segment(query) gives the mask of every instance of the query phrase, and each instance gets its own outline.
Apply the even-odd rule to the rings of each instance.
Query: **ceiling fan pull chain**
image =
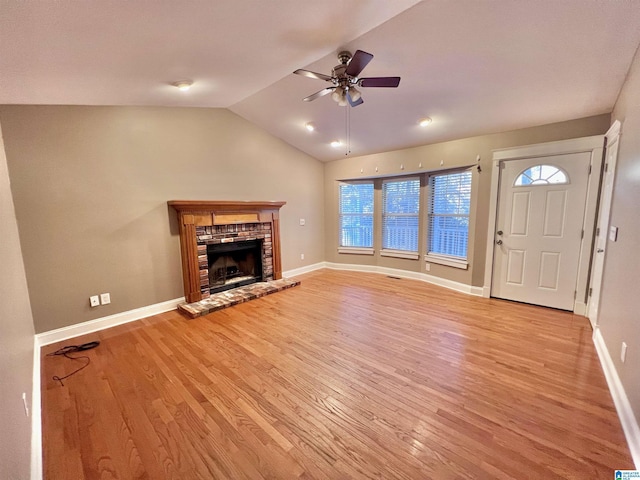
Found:
[[[350,152],[350,108],[346,107],[345,110],[345,138],[346,142],[345,149],[345,156],[348,156]]]
[[[348,142],[347,147],[348,151],[347,155],[351,153],[351,130],[350,115],[351,109],[349,108],[347,108],[348,126]]]

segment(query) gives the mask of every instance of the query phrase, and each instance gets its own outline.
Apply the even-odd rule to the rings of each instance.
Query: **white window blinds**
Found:
[[[369,248],[373,248],[373,227],[374,193],[373,182],[365,183],[340,183],[339,188],[340,247]]]
[[[470,203],[471,195],[471,171],[437,175],[431,176],[429,180],[428,245],[428,253],[455,257],[463,259],[467,257]]]
[[[420,180],[415,178],[398,181],[383,181],[383,188],[382,244],[383,249],[399,250],[413,252],[418,252],[420,191]]]

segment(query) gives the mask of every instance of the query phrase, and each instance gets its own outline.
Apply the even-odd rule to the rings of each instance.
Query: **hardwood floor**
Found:
[[[42,375],[44,479],[362,479],[612,479],[614,469],[634,468],[591,338],[592,331],[586,318],[545,308],[468,296],[416,281],[392,279],[381,275],[322,270],[302,276],[298,287],[191,320],[174,311],[43,348]],[[51,378],[72,372],[80,363],[46,354],[64,345],[97,339],[103,343],[87,353],[92,364],[60,385]]]

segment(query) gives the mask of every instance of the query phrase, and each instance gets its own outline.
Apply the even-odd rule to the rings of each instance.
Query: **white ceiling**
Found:
[[[301,99],[328,85],[321,81],[291,74],[299,67],[329,74],[341,49],[363,50],[376,55],[361,76],[402,76],[399,89],[362,88],[364,104],[350,109],[351,155],[359,155],[578,118],[611,111],[640,39],[640,8],[637,0],[213,0],[100,0],[88,1],[0,0],[0,104],[160,105],[165,106],[226,107],[308,154],[324,161],[345,157],[345,148],[333,149],[328,144],[333,139],[345,140],[345,107],[338,107],[328,95],[308,103]],[[169,84],[184,79],[194,80],[193,88],[185,94]],[[433,124],[425,129],[417,126],[418,118],[432,116]],[[318,129],[310,134],[303,127],[310,120]]]

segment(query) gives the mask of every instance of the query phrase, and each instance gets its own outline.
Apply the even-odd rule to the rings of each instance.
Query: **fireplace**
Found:
[[[211,244],[207,245],[207,255],[209,286],[209,290],[211,294],[255,283],[263,280],[262,269],[262,260],[263,240],[249,240],[230,243]]]
[[[241,286],[246,282],[257,282],[282,279],[279,228],[279,210],[286,202],[266,201],[262,202],[175,200],[167,203],[178,212],[183,279],[185,298],[188,303],[198,302],[209,297],[213,293]],[[246,266],[251,259],[253,267]],[[239,253],[251,245],[244,254]],[[225,258],[220,261],[220,255]],[[250,258],[238,257],[244,255]]]

